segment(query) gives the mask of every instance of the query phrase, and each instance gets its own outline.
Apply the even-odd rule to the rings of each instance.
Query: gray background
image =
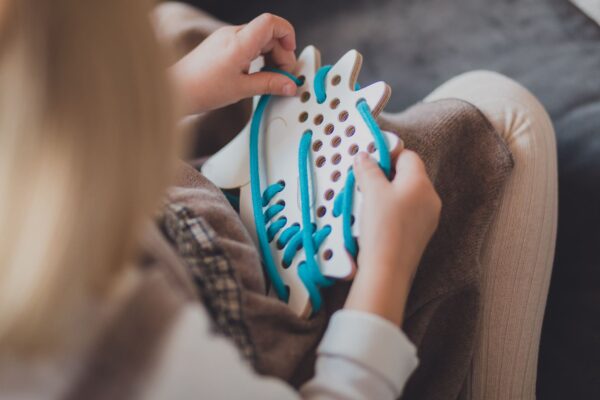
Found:
[[[224,20],[236,23],[244,22],[265,11],[273,12],[288,18],[296,26],[299,47],[314,43],[321,51],[324,63],[335,62],[347,49],[356,48],[365,56],[360,78],[363,84],[382,79],[392,86],[393,94],[386,111],[401,110],[422,98],[437,86],[453,76],[474,69],[490,69],[506,74],[528,87],[545,105],[554,121],[558,140],[559,170],[559,231],[554,269],[542,337],[538,375],[538,399],[600,399],[600,251],[600,160],[600,28],[566,0],[392,0],[296,1],[270,0],[237,2],[233,1],[189,0]]]

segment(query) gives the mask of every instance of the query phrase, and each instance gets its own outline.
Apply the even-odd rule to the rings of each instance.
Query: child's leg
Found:
[[[535,392],[539,342],[554,253],[557,222],[557,172],[555,138],[552,124],[543,107],[531,93],[515,82],[497,73],[477,71],[461,75],[445,83],[426,98],[426,102],[450,98],[457,98],[468,102],[480,109],[506,142],[512,153],[515,165],[504,190],[499,208],[488,233],[481,256],[483,272],[482,309],[482,323],[475,349],[469,393],[473,399],[534,399]]]

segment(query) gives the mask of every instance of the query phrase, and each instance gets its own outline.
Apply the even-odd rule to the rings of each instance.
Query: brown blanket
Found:
[[[464,102],[449,100],[428,104],[420,104],[400,114],[379,121],[386,130],[398,132],[407,146],[422,156],[444,204],[440,225],[421,262],[410,295],[403,329],[417,346],[421,364],[411,379],[405,391],[406,398],[458,398],[468,376],[478,318],[480,284],[479,257],[481,245],[497,203],[500,191],[512,165],[509,153],[500,138],[476,108]],[[248,349],[235,340],[244,353],[251,353],[257,370],[298,384],[310,377],[314,363],[314,351],[326,326],[328,316],[343,304],[349,284],[339,283],[326,292],[326,310],[308,321],[298,318],[280,301],[265,294],[267,286],[257,252],[241,222],[220,191],[191,167],[182,167],[179,186],[170,191],[169,201],[187,209],[190,215],[201,217],[210,228],[215,245],[210,255],[224,254],[234,271],[234,279],[241,294],[240,305],[252,348]],[[210,280],[194,272],[194,279],[201,283],[197,289],[214,318],[220,317],[211,304],[219,300],[202,294]],[[207,256],[204,251],[191,256],[191,260]],[[176,233],[168,235],[175,242]]]
[[[427,104],[419,104],[402,113],[380,118],[382,128],[396,133],[404,140],[406,147],[416,151],[423,159],[443,202],[441,222],[420,264],[409,299],[403,329],[418,348],[420,365],[405,389],[405,398],[434,399],[450,399],[464,396],[479,317],[479,296],[481,284],[479,258],[482,243],[498,201],[500,192],[512,166],[510,153],[496,132],[479,111],[471,105],[457,100],[446,100]],[[277,376],[299,385],[311,376],[314,363],[314,351],[326,326],[328,316],[342,305],[349,285],[340,282],[325,293],[326,309],[310,320],[299,319],[281,301],[266,295],[267,287],[258,254],[239,218],[219,190],[191,167],[182,167],[178,186],[169,191],[169,207],[161,221],[162,228],[194,280],[198,294],[215,320],[216,329],[231,337],[259,372]],[[213,149],[227,140],[244,122],[246,105],[240,104],[204,117],[197,131],[203,133],[196,147]],[[186,15],[185,29],[169,37],[176,42],[184,36],[188,41],[177,47],[188,49],[201,39],[201,34],[189,34],[195,29],[199,32],[206,28],[205,16],[186,8],[178,8],[179,16]],[[190,247],[186,233],[199,218],[205,237],[195,240],[203,245]],[[224,279],[230,291],[216,290],[215,280]],[[177,18],[166,19],[161,22],[172,27]]]

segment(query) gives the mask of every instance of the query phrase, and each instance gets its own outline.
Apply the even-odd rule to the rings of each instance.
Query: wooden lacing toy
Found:
[[[237,137],[203,165],[202,172],[223,190],[239,189],[239,210],[241,218],[261,252],[265,268],[275,294],[289,305],[300,316],[307,317],[321,308],[320,288],[331,285],[336,279],[351,279],[356,271],[357,242],[361,196],[356,187],[352,167],[353,157],[360,151],[368,151],[378,162],[383,171],[389,176],[391,167],[390,152],[402,143],[397,136],[380,130],[375,119],[388,101],[391,90],[383,81],[361,88],[355,82],[363,59],[356,50],[349,51],[333,66],[320,66],[320,56],[315,47],[309,45],[301,54],[293,74],[286,73],[298,86],[297,97],[282,97],[262,96],[255,101],[252,119]]]

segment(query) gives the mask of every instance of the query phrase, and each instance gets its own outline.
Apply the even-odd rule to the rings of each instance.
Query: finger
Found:
[[[396,145],[390,152],[390,156],[391,160],[395,163],[396,162],[398,157],[405,147],[404,142],[400,137],[398,137],[398,141]]]
[[[404,180],[405,178],[410,176],[414,176],[425,173],[425,167],[423,162],[419,156],[414,152],[410,150],[404,149],[399,155],[396,161],[396,165],[395,166],[396,172],[393,180],[394,184],[397,184]]]
[[[297,86],[291,79],[286,76],[279,73],[269,72],[257,72],[246,76],[242,81],[243,86],[242,89],[245,97],[250,97],[255,95],[270,94],[286,96],[292,96],[296,94]]]
[[[267,64],[271,65],[286,71],[291,72],[296,64],[296,57],[294,52],[284,49],[278,41],[274,41],[272,48],[268,52],[263,50],[262,54],[269,53],[266,54]]]
[[[236,33],[241,46],[245,50],[249,56],[255,55],[268,45],[273,39],[277,40],[281,44],[282,48],[288,51],[294,51],[296,47],[295,32],[293,26],[286,20],[280,17],[270,14],[263,14],[245,25]]]
[[[379,189],[388,184],[387,178],[379,166],[377,162],[364,152],[360,152],[354,159],[354,170],[357,182],[362,192],[366,194],[369,193],[377,193]]]
[[[396,169],[395,171],[395,166],[399,156],[402,152],[404,149],[404,141],[399,137],[398,136],[398,140],[395,146],[390,151],[390,159],[394,166],[391,171],[389,176],[388,177],[390,181],[395,177]]]

